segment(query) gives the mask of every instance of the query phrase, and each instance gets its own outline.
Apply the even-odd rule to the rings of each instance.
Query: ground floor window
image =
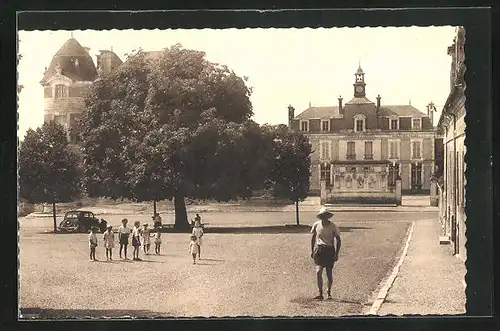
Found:
[[[320,178],[321,180],[325,180],[327,186],[331,185],[331,169],[329,164],[321,164],[320,167]]]
[[[398,179],[399,175],[399,169],[400,165],[398,163],[394,163],[389,165],[388,174],[388,185],[390,188],[394,188],[396,185],[396,180]]]
[[[420,190],[422,187],[422,165],[421,163],[417,163],[415,164],[411,164],[411,189]]]

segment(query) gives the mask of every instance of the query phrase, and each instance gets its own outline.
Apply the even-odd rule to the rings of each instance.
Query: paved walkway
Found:
[[[415,224],[407,255],[387,296],[377,315],[428,314],[460,314],[465,313],[465,289],[464,285],[466,270],[464,262],[452,256],[452,245],[440,245],[438,239],[440,228],[437,220],[417,220]]]

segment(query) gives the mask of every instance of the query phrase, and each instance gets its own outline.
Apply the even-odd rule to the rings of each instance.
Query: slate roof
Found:
[[[345,103],[348,104],[374,104],[374,103],[365,97],[356,97]]]
[[[123,62],[113,51],[107,50],[100,50],[101,53],[102,54],[97,56],[99,57],[103,54],[107,54],[110,55],[111,61],[111,66],[112,70],[114,69],[123,63]]]
[[[51,77],[57,73],[58,67],[61,71],[61,74],[70,78],[76,81],[94,81],[97,77],[97,72],[93,60],[85,48],[80,45],[76,39],[70,37],[54,56],[40,83],[43,84]]]
[[[301,119],[322,118],[328,118],[333,116],[334,117],[339,115],[339,111],[338,106],[331,106],[327,107],[310,107],[305,110],[294,118],[297,119]]]
[[[380,116],[391,116],[396,115],[400,117],[406,117],[404,116],[413,117],[422,117],[427,116],[427,115],[416,108],[410,105],[383,105],[385,106],[381,106],[379,112]]]
[[[401,117],[426,117],[427,115],[416,108],[410,105],[385,105],[380,108],[379,116],[391,116],[395,115]],[[326,118],[335,117],[339,116],[339,111],[338,106],[328,106],[324,107],[310,107],[305,110],[294,118],[297,119],[303,119],[303,120],[315,118]],[[345,105],[368,105],[370,104],[375,105],[371,101],[366,98],[354,98]]]

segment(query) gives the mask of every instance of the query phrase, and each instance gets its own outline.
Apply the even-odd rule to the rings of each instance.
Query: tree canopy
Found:
[[[60,203],[69,202],[76,198],[80,192],[80,176],[78,166],[79,161],[77,156],[68,144],[66,131],[63,126],[54,122],[46,122],[42,127],[35,130],[29,129],[26,134],[19,151],[19,196],[32,203]]]
[[[251,88],[246,85],[246,81],[227,68],[207,61],[203,52],[184,49],[178,44],[153,57],[143,51],[131,57],[115,71],[97,81],[92,87],[86,99],[86,109],[83,114],[81,136],[85,161],[84,185],[89,195],[115,198],[124,197],[139,201],[174,199],[176,210],[176,227],[184,229],[188,226],[184,198],[227,200],[249,197],[254,189],[263,187],[269,167],[267,163],[273,152],[271,136],[263,134],[262,129],[250,119],[253,114],[250,100]]]

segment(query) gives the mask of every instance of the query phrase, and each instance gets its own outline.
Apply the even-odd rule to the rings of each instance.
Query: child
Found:
[[[161,233],[159,228],[157,228],[155,234],[154,238],[155,248],[155,253],[158,255],[160,255],[160,249],[162,241],[161,237]]]
[[[123,249],[124,253],[125,260],[129,260],[127,258],[127,249],[129,241],[129,237],[131,232],[131,229],[127,227],[128,220],[127,219],[123,219],[122,221],[122,225],[118,228],[118,237],[120,245],[119,255],[121,260],[122,256],[122,251]]]
[[[196,264],[196,257],[198,253],[199,247],[197,241],[197,237],[194,235],[191,236],[191,241],[189,245],[189,252],[191,253],[193,260],[193,264]]]
[[[201,259],[201,251],[202,239],[204,232],[203,233],[203,228],[200,222],[199,221],[195,221],[195,226],[193,227],[192,234],[194,236],[197,238],[198,250],[198,259]]]
[[[103,235],[103,240],[106,251],[106,259],[108,260],[112,260],[112,250],[114,247],[114,234],[112,230],[112,226],[108,225],[106,230]]]
[[[148,227],[148,224],[146,223],[143,224],[143,228],[141,231],[141,239],[143,247],[143,251],[145,255],[149,255],[150,247],[150,242],[151,232]]]
[[[89,237],[90,257],[90,262],[97,261],[96,256],[96,247],[98,246],[97,237],[96,235],[97,229],[96,227],[92,227],[90,233],[89,232]]]
[[[132,231],[132,244],[134,248],[133,253],[133,260],[136,261],[142,261],[139,257],[139,253],[141,244],[140,238],[141,236],[141,232],[139,228],[140,227],[140,223],[141,222],[138,221],[134,222],[134,227]]]

